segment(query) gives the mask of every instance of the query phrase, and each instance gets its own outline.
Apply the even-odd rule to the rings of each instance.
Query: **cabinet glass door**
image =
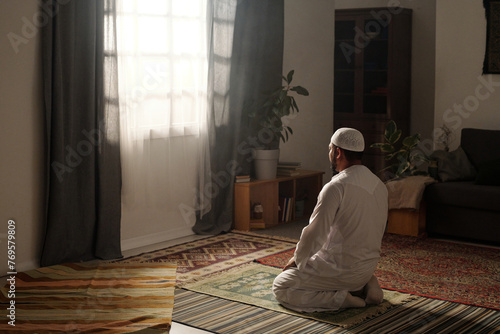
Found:
[[[363,52],[363,113],[368,114],[387,114],[388,80],[388,28],[382,26],[377,20],[364,20],[364,32],[367,39]]]
[[[354,42],[356,21],[354,20],[348,20],[346,21],[336,21],[335,28],[335,61],[334,68],[335,72],[334,95],[334,108],[335,112],[350,113],[354,113],[355,89],[355,73],[356,55]]]

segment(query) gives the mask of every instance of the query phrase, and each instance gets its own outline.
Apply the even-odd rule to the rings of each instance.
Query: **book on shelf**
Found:
[[[264,220],[260,219],[252,219],[254,220],[250,220],[250,228],[253,229],[265,229],[265,224]]]
[[[279,160],[278,165],[282,166],[286,166],[299,167],[301,166],[301,162],[287,161],[280,161]]]
[[[250,175],[239,175],[235,177],[235,181],[236,183],[249,182],[251,181]]]
[[[300,174],[298,169],[301,169],[301,163],[299,162],[285,162],[281,161],[278,163],[277,174],[279,176],[295,176]]]
[[[278,168],[285,169],[287,169],[296,170],[301,168],[301,163],[299,162],[278,162]]]
[[[287,222],[291,220],[293,216],[292,217],[293,201],[293,197],[280,197],[280,205],[279,209],[280,211],[279,218],[281,222]]]

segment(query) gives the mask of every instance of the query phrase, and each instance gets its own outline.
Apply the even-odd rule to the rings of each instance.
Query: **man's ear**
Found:
[[[344,152],[338,147],[337,146],[335,154],[337,158],[338,159],[342,158],[344,156]]]

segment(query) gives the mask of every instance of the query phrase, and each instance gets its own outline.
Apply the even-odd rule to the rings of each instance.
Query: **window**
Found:
[[[206,96],[207,82],[206,1],[196,0],[122,0],[117,3],[117,28],[120,98],[122,121],[126,121],[126,127],[136,136],[153,138],[160,137],[186,135],[196,135],[200,130],[200,120],[204,119],[207,106]]]

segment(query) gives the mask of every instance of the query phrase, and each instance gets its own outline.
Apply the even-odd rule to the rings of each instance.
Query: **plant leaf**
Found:
[[[286,80],[288,84],[290,84],[293,78],[294,72],[294,70],[291,70],[287,75],[287,80]]]
[[[290,109],[292,105],[292,100],[290,96],[285,96],[283,100],[282,108],[281,109],[281,113],[284,115],[289,115],[290,113]]]
[[[301,86],[295,86],[290,89],[293,91],[294,91],[300,95],[307,96],[309,96],[309,94],[308,90]]]
[[[397,131],[397,127],[396,123],[392,120],[391,121],[390,120],[386,126],[385,133],[385,135],[384,133],[386,140],[390,142],[390,139],[393,134]]]
[[[417,162],[429,162],[430,160],[427,156],[420,152],[416,152],[411,156],[411,160]]]
[[[291,96],[292,105],[292,109],[296,111],[297,112],[299,112],[299,109],[294,98],[292,97]]]
[[[396,172],[396,175],[400,176],[403,175],[406,170],[410,167],[410,163],[407,161],[403,163],[401,163],[399,164],[398,169]]]
[[[403,145],[409,148],[410,149],[416,146],[420,141],[420,133],[419,135],[418,133],[411,136],[406,137],[403,141]]]
[[[395,152],[394,151],[395,149],[393,145],[385,143],[386,144],[382,144],[382,146],[380,148],[381,151],[387,153]]]
[[[394,146],[388,143],[375,143],[370,146],[370,147],[375,148],[377,148],[381,150],[381,152],[390,153],[394,151],[395,150]]]
[[[402,130],[401,129],[397,129],[391,136],[390,135],[389,142],[394,145],[400,138],[402,134]]]

